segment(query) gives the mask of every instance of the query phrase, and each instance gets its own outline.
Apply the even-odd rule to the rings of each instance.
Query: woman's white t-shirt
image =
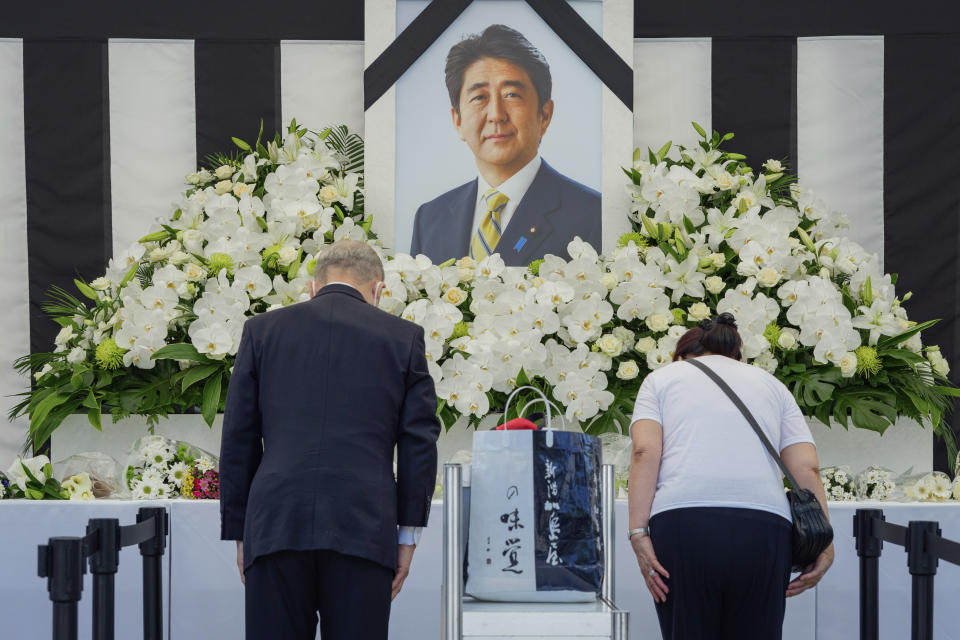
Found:
[[[651,516],[670,509],[703,506],[749,508],[771,512],[792,520],[783,487],[781,472],[744,416],[716,383],[691,364],[677,360],[649,374],[641,384],[632,420],[648,419],[658,422],[663,427],[663,449]],[[774,446],[780,451],[793,444],[813,441],[809,428],[793,396],[781,382],[762,369],[719,355],[708,355],[697,358],[725,380],[746,405]]]

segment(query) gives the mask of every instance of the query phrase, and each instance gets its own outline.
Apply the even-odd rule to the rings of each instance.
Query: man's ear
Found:
[[[541,139],[545,134],[553,117],[554,107],[554,102],[552,99],[545,102],[540,109],[540,133]]]
[[[457,133],[461,140],[465,140],[461,130],[462,124],[462,119],[460,115],[455,108],[451,108],[451,115],[452,123],[457,132]]]

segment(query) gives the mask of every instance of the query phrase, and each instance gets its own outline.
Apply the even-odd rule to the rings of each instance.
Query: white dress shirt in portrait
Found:
[[[471,234],[475,234],[487,212],[484,195],[489,189],[494,188],[509,198],[500,215],[500,224],[501,234],[505,233],[507,227],[520,202],[534,180],[541,165],[541,158],[538,154],[535,158],[507,180],[497,187],[491,187],[482,175],[478,175],[477,201],[475,207],[475,212]],[[502,252],[502,247],[495,251]]]

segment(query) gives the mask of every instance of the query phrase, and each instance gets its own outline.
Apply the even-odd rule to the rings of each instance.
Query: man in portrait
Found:
[[[550,124],[554,111],[550,68],[543,56],[520,32],[502,25],[491,25],[479,35],[471,35],[452,47],[446,60],[445,77],[450,100],[453,127],[474,154],[478,177],[420,206],[415,217],[410,254],[424,254],[436,263],[468,255],[477,261],[498,252],[507,266],[524,266],[548,253],[567,258],[566,246],[576,235],[600,251],[601,235],[601,198],[598,192],[558,173],[539,154],[539,145]],[[582,141],[570,140],[573,151]]]

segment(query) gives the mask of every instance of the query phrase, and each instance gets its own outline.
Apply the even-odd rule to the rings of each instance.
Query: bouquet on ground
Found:
[[[837,501],[853,501],[857,499],[853,475],[851,473],[849,468],[845,466],[830,466],[821,469],[820,474],[821,480],[828,500]]]
[[[215,471],[218,462],[215,456],[188,443],[174,440],[158,435],[146,435],[135,441],[125,471],[126,486],[136,499],[153,499],[170,498],[179,496],[201,498],[219,494],[219,478]]]
[[[61,500],[70,498],[72,494],[71,490],[63,487],[53,476],[53,469],[48,457],[44,455],[41,455],[25,459],[18,456],[6,473],[5,479],[9,482],[4,491],[0,493],[1,498],[5,492],[7,498],[22,498],[36,500],[50,499],[55,500]]]
[[[894,473],[890,470],[876,465],[872,465],[857,475],[856,488],[857,497],[862,500],[874,500],[883,501],[888,500],[896,488]]]

